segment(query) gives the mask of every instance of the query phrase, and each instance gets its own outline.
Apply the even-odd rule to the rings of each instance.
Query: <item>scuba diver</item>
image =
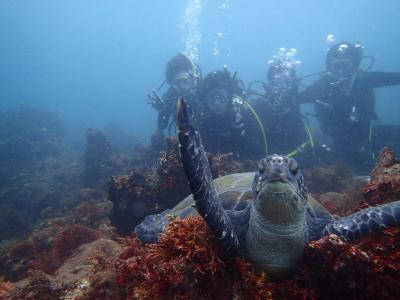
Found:
[[[158,93],[162,86],[148,95],[148,103],[152,105],[158,112],[157,132],[152,136],[150,149],[157,153],[164,148],[164,132],[166,128],[170,132],[175,120],[174,115],[176,102],[179,97],[184,97],[192,108],[196,116],[199,126],[202,131],[202,139],[208,150],[213,153],[233,153],[237,158],[245,156],[244,138],[244,119],[242,116],[243,98],[243,91],[240,80],[236,78],[236,74],[232,75],[228,70],[224,69],[212,72],[202,79],[200,68],[185,54],[179,53],[167,63],[165,74],[166,78],[165,82],[169,84],[168,90],[161,97]]]
[[[226,68],[212,72],[203,78],[200,87],[200,94],[199,98],[202,99],[195,111],[200,131],[201,129],[203,143],[208,150],[213,153],[233,153],[237,159],[245,159],[247,156],[247,139],[249,132],[246,131],[246,117],[243,113],[244,107],[244,90],[242,87],[241,81],[237,78],[236,73],[232,75]]]
[[[164,136],[163,131],[168,128],[170,130],[174,123],[175,118],[174,114],[176,101],[178,97],[183,96],[193,108],[196,108],[198,100],[198,96],[199,84],[201,80],[201,73],[199,67],[194,63],[190,57],[183,53],[179,53],[169,60],[166,66],[165,73],[166,79],[157,90],[153,90],[148,96],[148,103],[152,105],[158,112],[157,127],[156,133],[152,136],[152,144],[163,144],[164,140]],[[168,83],[169,87],[165,93],[161,96],[157,93],[161,90],[165,83]]]
[[[332,144],[330,148],[334,157],[342,160],[354,168],[356,172],[362,173],[371,170],[372,159],[371,142],[373,121],[378,120],[375,111],[375,101],[374,88],[396,85],[400,85],[400,72],[371,72],[372,62],[367,70],[361,70],[360,65],[364,57],[362,45],[348,42],[342,42],[334,45],[328,50],[326,58],[326,70],[318,80],[299,94],[299,102],[304,103],[314,103],[317,118],[324,133],[332,139]]]
[[[250,83],[248,91],[249,95],[256,94],[260,97],[254,99],[251,104],[261,121],[261,127],[265,132],[268,143],[268,151],[270,154],[275,153],[281,153],[290,156],[294,156],[298,160],[309,156],[314,145],[311,133],[307,124],[307,120],[300,114],[300,106],[297,100],[298,90],[298,80],[296,76],[296,66],[299,62],[294,59],[297,50],[293,49],[288,51],[283,48],[281,48],[273,60],[269,61],[269,67],[267,73],[268,84],[263,83],[264,92],[261,94],[251,90],[252,83]],[[255,128],[260,126],[253,122]]]

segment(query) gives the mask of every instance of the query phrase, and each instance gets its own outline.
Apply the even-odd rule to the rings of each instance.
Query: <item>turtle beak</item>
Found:
[[[274,182],[279,181],[284,182],[288,182],[288,176],[287,167],[284,163],[283,158],[279,156],[274,156],[268,163],[266,166],[268,172],[267,173],[268,175],[267,182]]]
[[[176,113],[176,119],[178,130],[179,131],[181,131],[189,128],[193,128],[194,126],[194,114],[192,110],[185,100],[181,97],[177,100]]]

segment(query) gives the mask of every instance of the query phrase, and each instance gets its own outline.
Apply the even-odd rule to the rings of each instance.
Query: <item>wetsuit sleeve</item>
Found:
[[[364,74],[367,86],[371,88],[375,88],[389,86],[400,85],[400,72],[367,72]]]
[[[313,102],[323,95],[323,83],[321,79],[315,82],[304,90],[298,93],[297,100],[299,104],[313,103]]]

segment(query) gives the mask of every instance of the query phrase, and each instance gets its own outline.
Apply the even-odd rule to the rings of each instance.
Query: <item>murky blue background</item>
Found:
[[[182,27],[185,11],[191,0],[150,0],[146,1],[124,0],[113,1],[109,0],[0,0],[0,110],[5,111],[24,105],[48,109],[58,113],[65,122],[72,137],[80,138],[85,127],[96,127],[100,129],[109,121],[117,123],[143,141],[147,141],[155,127],[156,113],[146,102],[146,94],[162,82],[165,64],[169,58],[185,48],[182,40],[191,28]],[[328,46],[326,39],[328,34],[333,34],[337,40],[360,41],[365,47],[365,55],[373,55],[376,60],[373,70],[400,71],[400,0],[340,0],[332,1],[310,0],[253,0],[204,0],[196,2],[203,9],[197,18],[201,41],[198,45],[199,64],[204,74],[225,65],[232,71],[239,71],[239,76],[247,83],[252,80],[264,80],[268,61],[280,47],[296,48],[298,52],[297,58],[302,61],[298,73],[302,75],[323,70],[325,51]],[[400,105],[400,86],[377,90],[377,111],[383,123],[399,123]]]

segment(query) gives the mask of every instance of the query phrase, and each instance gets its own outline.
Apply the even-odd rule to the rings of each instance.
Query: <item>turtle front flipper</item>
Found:
[[[393,202],[365,209],[334,221],[326,226],[323,231],[323,236],[334,233],[346,241],[350,241],[358,238],[368,233],[380,231],[389,227],[400,226],[400,201]]]
[[[195,125],[194,114],[190,107],[183,98],[179,98],[177,102],[177,124],[178,130],[179,148],[184,170],[188,179],[198,212],[204,219],[216,237],[222,244],[227,253],[234,255],[238,253],[239,247],[239,242],[236,233],[234,232],[231,220],[218,199],[217,193],[214,185],[208,160],[202,144],[200,134]]]

